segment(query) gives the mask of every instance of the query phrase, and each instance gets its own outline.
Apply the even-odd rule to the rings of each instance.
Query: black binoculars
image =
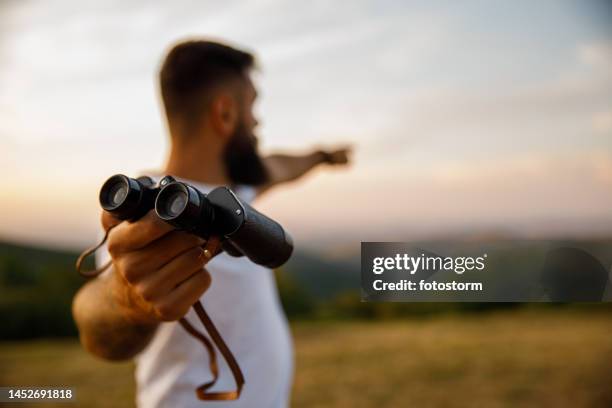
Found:
[[[154,208],[159,218],[181,230],[187,231],[205,239],[218,235],[221,239],[221,248],[231,256],[245,256],[255,263],[272,268],[279,267],[289,259],[293,250],[293,243],[290,236],[279,223],[262,214],[238,198],[230,188],[218,187],[205,194],[189,184],[177,181],[172,176],[166,176],[156,183],[149,177],[130,178],[123,175],[115,175],[108,179],[101,188],[99,199],[102,208],[122,220],[136,221]]]

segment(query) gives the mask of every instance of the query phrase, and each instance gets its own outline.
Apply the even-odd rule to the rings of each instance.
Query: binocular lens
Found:
[[[170,197],[167,201],[165,211],[169,216],[174,217],[178,216],[182,212],[186,206],[188,197],[184,191],[175,191]]]
[[[213,209],[211,205],[204,194],[187,184],[177,181],[169,183],[163,187],[157,196],[155,204],[155,209],[158,216],[163,220],[182,230],[188,231],[206,237],[210,235],[211,226],[213,218]]]
[[[112,186],[108,194],[109,200],[112,206],[118,206],[122,204],[126,198],[128,193],[128,188],[123,182],[119,182]]]

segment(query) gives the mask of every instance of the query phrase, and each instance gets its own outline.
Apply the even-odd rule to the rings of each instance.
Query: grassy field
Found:
[[[292,407],[520,407],[543,406],[566,407],[612,407],[612,316],[607,314],[563,311],[520,311],[481,315],[440,317],[414,321],[301,323],[294,324],[297,366]],[[74,340],[0,344],[0,385],[67,385],[77,388],[79,407],[133,407],[134,391],[131,364],[111,364],[94,359],[83,352]]]

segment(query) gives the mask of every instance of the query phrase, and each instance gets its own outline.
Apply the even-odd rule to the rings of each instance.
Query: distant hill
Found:
[[[77,251],[58,250],[0,242],[0,314],[3,318],[3,323],[0,327],[0,339],[52,336],[75,335],[76,330],[72,321],[70,309],[73,295],[85,281],[74,271],[74,263],[78,255]],[[282,282],[279,286],[279,290],[290,315],[292,309],[288,302],[297,295],[306,298],[305,302],[312,304],[333,298],[337,294],[350,290],[359,291],[359,261],[326,260],[316,254],[297,251],[289,262],[279,272]]]
[[[52,279],[48,276],[43,276],[45,272],[53,269],[55,274],[62,271],[61,275],[54,275],[58,282],[65,281],[68,275],[71,288],[77,288],[83,281],[74,273],[74,263],[78,255],[77,251],[51,249],[10,243],[0,242],[0,285],[22,287]],[[335,256],[332,260],[315,253],[297,250],[288,263],[282,267],[282,273],[287,274],[311,294],[318,298],[329,298],[342,291],[359,289],[359,253],[355,256],[347,255],[345,259]]]
[[[18,260],[24,268],[30,269],[34,272],[40,272],[40,266],[49,264],[66,266],[73,265],[79,253],[75,251],[41,248],[42,247],[28,246],[4,242],[0,242],[0,265],[4,265],[3,261],[13,262]],[[1,277],[3,272],[0,272]],[[6,272],[1,269],[0,271]]]
[[[74,264],[77,254],[70,251],[52,250],[0,242],[0,314],[2,321],[0,328],[0,339],[30,338],[34,337],[75,335],[76,331],[70,313],[72,296],[84,281],[74,271]]]
[[[313,253],[297,251],[283,268],[283,272],[291,276],[293,280],[297,283],[312,296],[320,300],[328,300],[340,293],[348,291],[354,291],[359,292],[360,284],[360,259],[358,253],[355,257],[327,259]]]

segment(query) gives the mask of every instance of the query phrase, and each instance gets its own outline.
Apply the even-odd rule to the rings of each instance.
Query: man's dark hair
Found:
[[[192,40],[179,43],[170,50],[161,68],[160,77],[161,93],[166,112],[169,117],[180,116],[188,120],[197,117],[208,102],[205,97],[205,92],[226,81],[242,77],[255,63],[254,56],[248,52],[242,51],[220,43],[201,40]]]

